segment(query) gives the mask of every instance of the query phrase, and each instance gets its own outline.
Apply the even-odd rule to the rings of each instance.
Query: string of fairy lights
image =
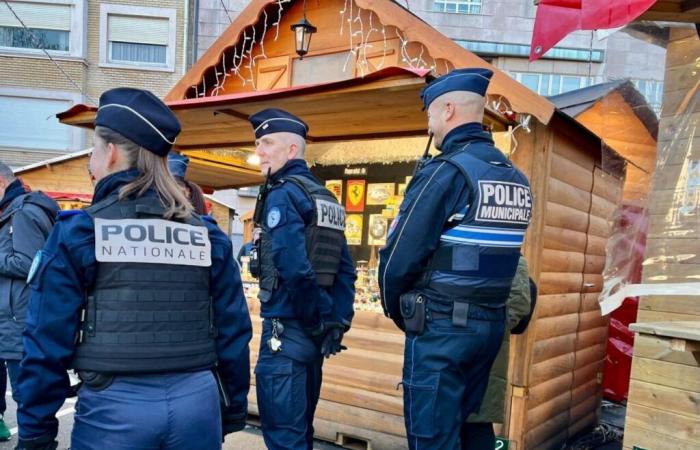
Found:
[[[339,34],[348,38],[348,52],[343,67],[344,73],[354,64],[357,77],[364,77],[371,72],[383,69],[391,52],[397,51],[399,64],[414,70],[427,70],[441,74],[447,73],[455,67],[447,60],[433,58],[426,47],[420,42],[410,41],[401,30],[392,26],[388,28],[395,35],[389,38],[388,31],[374,11],[362,9],[356,5],[353,0],[345,0],[343,8],[338,11],[340,17]],[[262,33],[259,33],[260,24],[256,23],[243,29],[234,46],[223,52],[221,61],[202,77],[200,83],[190,86],[196,97],[225,95],[227,82],[231,78],[238,78],[243,87],[250,85],[253,90],[257,90],[254,74],[259,59],[268,59],[265,49],[265,39],[272,28],[275,33],[273,41],[277,41],[280,35],[280,26],[286,3],[290,4],[293,0],[275,0],[277,21],[270,23],[271,16],[265,7],[262,11]],[[517,141],[514,135],[519,128],[529,132],[530,115],[514,113],[504,99],[500,96],[490,102],[490,107],[517,123],[508,130],[514,144],[511,154],[517,149]],[[207,88],[207,78],[216,80],[214,85]],[[380,59],[375,64],[371,64],[370,59]]]

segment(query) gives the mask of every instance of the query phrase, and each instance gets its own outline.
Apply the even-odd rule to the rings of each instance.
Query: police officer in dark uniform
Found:
[[[249,117],[256,136],[256,152],[260,159],[263,174],[269,174],[268,186],[263,187],[264,197],[259,199],[260,223],[261,233],[252,255],[251,272],[260,280],[261,315],[264,321],[259,356],[255,370],[257,399],[265,444],[272,450],[313,449],[313,419],[320,392],[322,359],[340,351],[343,333],[349,329],[353,315],[355,271],[344,236],[345,212],[332,195],[310,172],[303,158],[308,127],[300,118],[281,110],[267,109]]]
[[[244,428],[249,386],[249,343],[252,328],[230,242],[210,217],[198,217],[167,169],[166,156],[180,130],[180,124],[170,109],[149,91],[119,87],[104,93],[100,99],[89,171],[97,182],[92,205],[85,210],[63,211],[44,249],[36,256],[29,278],[32,291],[24,340],[25,352],[19,375],[19,449],[55,449],[58,424],[55,415],[70,391],[67,369],[75,368],[81,379],[72,437],[71,449],[219,449],[224,435]],[[219,390],[229,393],[221,409]]]
[[[494,145],[491,135],[482,128],[486,91],[493,72],[485,69],[458,69],[431,82],[422,92],[422,99],[429,116],[429,129],[441,154],[426,163],[418,170],[408,187],[398,215],[390,230],[386,247],[380,251],[379,279],[385,313],[406,331],[403,377],[405,422],[410,449],[450,450],[459,448],[460,428],[469,414],[479,408],[487,384],[489,371],[499,349],[504,330],[505,306],[516,269],[525,232],[530,221],[532,201],[528,180]]]

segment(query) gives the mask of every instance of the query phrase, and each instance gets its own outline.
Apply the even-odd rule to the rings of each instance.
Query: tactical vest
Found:
[[[143,198],[121,201],[114,195],[86,209],[95,222],[95,249],[98,262],[95,285],[89,288],[80,328],[80,334],[72,366],[76,369],[95,372],[132,374],[205,369],[213,367],[216,360],[215,339],[209,284],[211,257],[211,248],[206,227],[199,217],[194,216],[183,222],[161,219],[164,209],[155,198]]]
[[[505,305],[516,270],[525,233],[531,219],[532,207],[532,196],[527,178],[508,162],[495,162],[480,154],[483,150],[470,151],[464,150],[436,158],[434,163],[443,161],[456,167],[466,179],[469,190],[468,203],[458,213],[453,215],[444,226],[439,245],[422,277],[422,284],[428,293],[435,293],[439,299],[480,304],[484,306],[499,307]]]
[[[281,179],[279,183],[291,182],[302,190],[315,206],[312,219],[305,229],[305,241],[307,254],[316,278],[317,285],[322,288],[328,288],[332,287],[340,265],[342,249],[344,241],[345,219],[345,210],[330,191],[307,177],[295,175]],[[261,235],[260,257],[261,261],[260,290],[259,299],[263,302],[270,300],[272,292],[278,287],[278,275],[272,256],[271,240],[265,223]]]

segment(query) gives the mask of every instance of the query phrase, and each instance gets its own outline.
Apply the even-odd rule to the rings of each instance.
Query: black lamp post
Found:
[[[304,16],[299,22],[291,25],[292,32],[293,30],[295,34],[296,51],[301,60],[308,53],[310,46],[311,35],[317,32],[317,28],[308,21],[306,17],[306,0],[304,0]]]

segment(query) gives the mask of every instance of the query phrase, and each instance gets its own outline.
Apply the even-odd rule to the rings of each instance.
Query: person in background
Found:
[[[261,233],[257,242],[259,270],[251,266],[251,274],[259,278],[260,291],[258,295],[263,323],[258,362],[255,369],[257,398],[264,440],[269,450],[311,450],[313,446],[313,420],[321,389],[323,359],[342,351],[342,336],[350,327],[353,314],[355,271],[344,235],[345,211],[333,195],[312,174],[303,158],[308,127],[300,118],[280,109],[266,109],[250,116],[256,140],[256,154],[260,157],[262,174],[269,176],[256,208]]]
[[[241,265],[242,267],[242,257],[247,256],[249,256],[252,250],[253,246],[253,240],[252,240],[243,244],[240,249],[237,255],[237,261],[240,267]]]
[[[185,177],[189,162],[189,157],[171,151],[168,155],[168,167],[171,173],[177,182],[184,190],[187,197],[194,208],[194,212],[200,215],[205,215],[208,213],[206,209],[206,204],[203,192],[200,186],[193,182],[186,180]]]
[[[35,255],[43,246],[53,226],[59,208],[56,202],[41,192],[33,192],[18,179],[8,165],[0,162],[0,367],[0,391],[3,397],[0,401],[0,440],[10,440],[11,434],[4,422],[6,407],[5,393],[7,389],[7,375],[9,374],[12,396],[15,402],[19,403],[20,399],[17,387],[17,376],[23,352],[22,333],[24,329],[30,292],[26,281],[32,269],[32,261]]]
[[[494,423],[504,424],[505,401],[508,379],[508,374],[510,331],[531,313],[531,306],[530,283],[526,259],[521,255],[506,305],[507,317],[506,331],[499,352],[491,369],[484,399],[478,412],[471,414],[462,428],[461,445],[461,450],[474,450],[495,449],[495,442]]]

